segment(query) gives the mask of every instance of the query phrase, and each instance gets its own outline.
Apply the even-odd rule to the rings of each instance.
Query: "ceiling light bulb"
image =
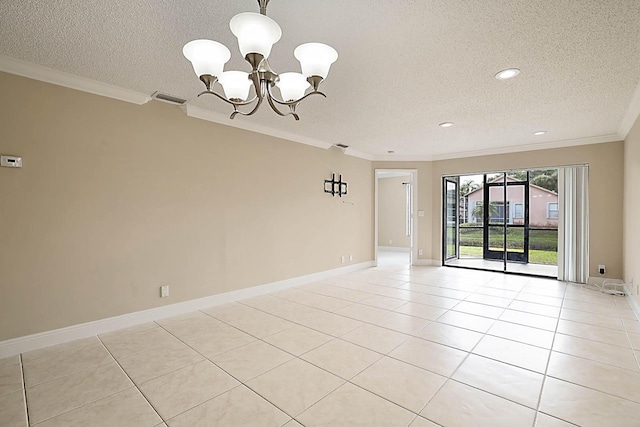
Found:
[[[520,73],[520,69],[516,68],[509,68],[511,69],[506,69],[499,72],[495,75],[495,78],[499,80],[505,80],[510,79],[515,77]]]
[[[251,12],[247,12],[236,15],[230,20],[230,28],[233,34],[237,37],[240,51],[244,58],[250,53],[257,53],[262,54],[265,59],[269,57],[273,44],[280,40],[282,33],[281,29],[275,21],[265,15]]]
[[[205,75],[210,75],[218,77],[222,74],[224,65],[231,57],[230,50],[220,43],[209,40],[200,39],[191,41],[183,47],[183,53],[186,58],[191,61],[195,72],[198,77]]]
[[[218,80],[222,86],[227,99],[234,100],[240,100],[244,101],[248,98],[251,82],[249,79],[248,73],[240,71],[227,71],[222,73]]]
[[[287,72],[289,73],[283,73],[279,75],[279,80],[276,84],[279,88],[283,99],[285,102],[297,100],[303,97],[306,90],[310,85],[303,75],[299,73]]]
[[[301,65],[302,73],[305,77],[318,76],[323,78],[326,78],[330,68],[331,64],[335,62],[338,58],[338,54],[336,50],[329,46],[321,43],[307,43],[299,46],[294,50],[294,55]]]
[[[547,131],[537,131],[533,133],[533,135],[538,136],[543,135],[547,133]]]
[[[440,127],[447,128],[452,126],[455,124],[452,122],[444,122],[439,124]]]

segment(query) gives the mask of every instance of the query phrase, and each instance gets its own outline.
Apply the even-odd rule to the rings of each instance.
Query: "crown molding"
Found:
[[[429,161],[433,161],[433,156],[429,155],[372,155],[371,161],[401,162],[414,162]]]
[[[621,139],[624,140],[633,126],[640,116],[640,81],[635,90],[628,107],[626,112],[621,122],[620,126],[618,130],[618,134],[621,135]]]
[[[370,161],[372,161],[374,156],[371,154],[355,150],[351,148],[348,148],[344,151],[345,155],[346,155]]]
[[[624,139],[618,133],[607,135],[567,140],[553,141],[541,143],[529,144],[491,149],[452,153],[431,156],[433,161],[446,160],[460,158],[485,156],[489,155],[504,154],[532,151],[578,146],[620,141]]]
[[[220,124],[250,131],[288,140],[306,145],[327,149],[333,146],[333,144],[317,140],[310,138],[306,138],[292,133],[271,128],[252,121],[235,120],[231,120],[228,115],[209,110],[199,107],[188,104],[180,107],[187,116]]]
[[[56,70],[43,66],[27,62],[3,55],[0,55],[0,71],[25,77],[64,87],[140,105],[144,104],[152,98],[147,94],[127,89]]]
[[[374,155],[370,157],[372,161],[400,162],[433,161],[448,160],[462,158],[514,153],[578,146],[611,142],[623,141],[624,137],[619,133],[606,135],[566,140],[552,141],[548,142],[496,148],[461,152],[448,153],[436,155],[401,156],[389,155]]]

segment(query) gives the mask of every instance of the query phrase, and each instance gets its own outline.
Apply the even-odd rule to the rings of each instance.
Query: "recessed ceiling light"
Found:
[[[547,131],[537,131],[532,133],[534,134],[532,135],[538,136],[543,135],[547,133]]]
[[[440,127],[447,128],[452,126],[455,124],[452,122],[444,122],[439,124]]]
[[[505,80],[510,79],[515,77],[520,73],[520,69],[516,68],[511,68],[500,71],[494,77],[499,80]]]

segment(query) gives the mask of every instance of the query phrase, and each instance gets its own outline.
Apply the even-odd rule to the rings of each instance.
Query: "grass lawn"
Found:
[[[531,250],[529,252],[529,263],[552,265],[557,265],[557,252],[553,251]],[[481,258],[483,255],[482,247],[474,246],[460,246],[460,255],[472,256]],[[493,250],[500,251],[504,250],[501,248],[490,248]]]
[[[557,252],[557,229],[531,229],[529,232],[529,246],[530,250],[537,250]],[[461,225],[459,238],[461,246],[468,246],[472,247],[477,246],[481,247],[483,243],[483,230],[480,228],[468,228]],[[522,249],[524,241],[524,228],[509,228],[507,235],[507,247],[514,249],[518,248]],[[494,244],[501,246],[504,239],[503,231],[501,227],[490,227],[489,234],[490,244]],[[452,236],[448,236],[450,242],[453,241]]]

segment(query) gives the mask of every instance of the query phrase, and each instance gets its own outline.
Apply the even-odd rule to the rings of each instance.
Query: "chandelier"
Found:
[[[197,96],[208,94],[216,96],[233,107],[232,120],[238,114],[248,116],[254,115],[265,98],[275,113],[281,116],[292,115],[296,120],[300,120],[295,108],[301,101],[312,95],[327,96],[318,90],[320,83],[327,77],[331,64],[337,60],[339,54],[332,47],[319,43],[306,43],[299,46],[294,50],[294,55],[301,65],[302,73],[292,72],[277,74],[271,69],[268,60],[273,44],[281,38],[282,32],[278,24],[266,15],[266,10],[269,0],[258,0],[260,13],[247,12],[236,15],[230,20],[230,29],[237,38],[240,52],[251,67],[251,72],[235,71],[223,71],[224,65],[231,57],[229,49],[219,42],[201,39],[191,41],[184,46],[183,54],[192,64],[196,74],[207,88]],[[272,90],[274,85],[278,86],[282,99],[275,98]],[[223,87],[224,96],[214,91],[216,81]],[[241,111],[238,107],[253,106],[248,112]],[[248,100],[251,86],[255,89],[253,98]],[[288,112],[282,112],[277,106],[288,107]]]

